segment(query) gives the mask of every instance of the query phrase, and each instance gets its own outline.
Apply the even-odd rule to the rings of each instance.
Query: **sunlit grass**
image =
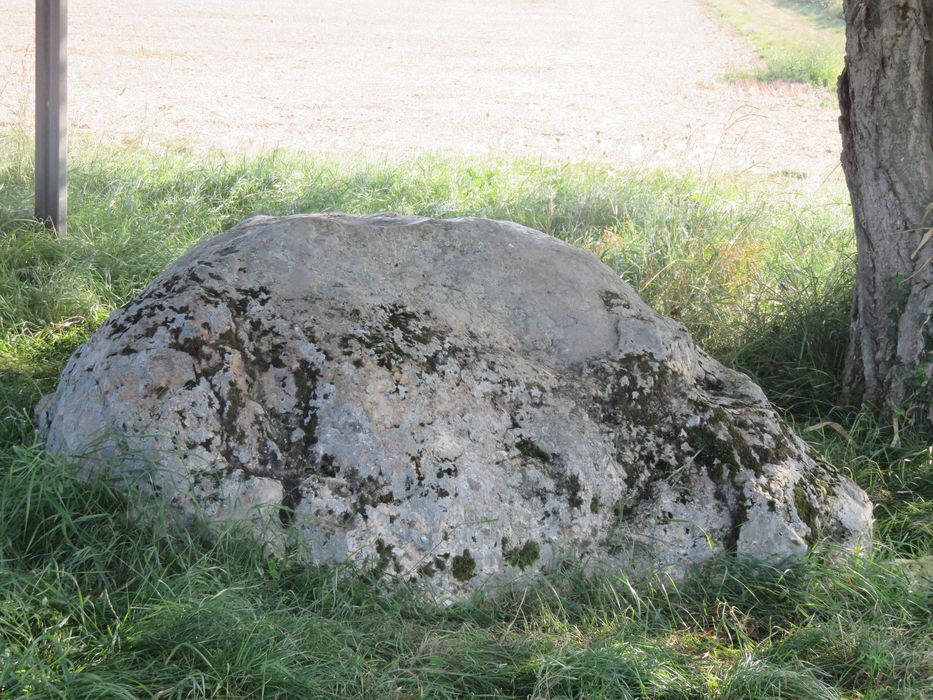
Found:
[[[845,51],[845,26],[838,3],[820,0],[706,0],[707,4],[740,34],[750,39],[759,51],[761,64],[753,68],[736,67],[731,76],[738,79],[748,77],[768,82],[780,80],[808,83],[821,87],[834,87],[843,67]]]

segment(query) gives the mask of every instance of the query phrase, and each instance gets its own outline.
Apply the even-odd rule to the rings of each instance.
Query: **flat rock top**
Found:
[[[727,71],[756,61],[753,49],[714,21],[698,0],[548,0],[492,0],[304,2],[289,0],[159,0],[85,0],[70,5],[69,110],[73,132],[135,143],[178,140],[234,152],[279,146],[321,153],[405,156],[436,151],[474,156],[522,155],[554,161],[600,161],[614,166],[691,167],[726,171],[803,172],[819,181],[839,165],[837,111],[823,91],[800,85],[735,84],[725,81]],[[0,128],[19,125],[32,113],[34,3],[0,0]]]
[[[520,346],[546,365],[572,365],[617,347],[621,352],[669,354],[658,332],[685,335],[683,328],[672,321],[662,321],[628,286],[619,284],[618,276],[592,255],[539,232],[512,223],[475,218],[441,220],[392,216],[357,217],[333,214],[276,218],[256,217],[199,247],[168,268],[163,278],[207,260],[211,268],[200,272],[232,289],[253,289],[269,296],[269,307],[296,301],[295,295],[313,295],[315,302],[353,303],[365,307],[388,307],[399,300],[441,320],[457,333],[494,337],[507,346]],[[621,333],[612,310],[625,307],[628,327]],[[645,346],[619,347],[627,339],[640,338]]]

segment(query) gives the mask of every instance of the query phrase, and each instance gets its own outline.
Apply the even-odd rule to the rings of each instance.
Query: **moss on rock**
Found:
[[[508,549],[504,549],[503,555],[507,563],[514,567],[524,570],[535,563],[540,557],[540,547],[538,543],[533,540],[528,540],[520,547]],[[507,546],[508,540],[503,539],[503,549]]]
[[[462,583],[468,582],[475,575],[476,563],[469,549],[464,549],[462,554],[453,557],[451,566],[453,578]]]

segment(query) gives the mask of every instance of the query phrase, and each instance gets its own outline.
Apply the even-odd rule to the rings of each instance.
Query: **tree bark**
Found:
[[[933,0],[845,0],[846,36],[846,64],[838,86],[841,113],[840,122],[843,144],[842,163],[852,201],[857,242],[856,292],[851,317],[851,335],[844,378],[844,398],[850,403],[865,404],[885,413],[902,409],[924,427],[933,428],[933,239],[924,236],[933,226],[933,157]]]

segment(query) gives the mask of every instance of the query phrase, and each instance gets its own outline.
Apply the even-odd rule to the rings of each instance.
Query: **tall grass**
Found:
[[[99,149],[76,152],[71,161],[71,213],[68,238],[57,238],[32,222],[30,144],[14,135],[0,138],[0,697],[73,698],[861,698],[924,698],[933,676],[929,589],[894,558],[930,556],[933,458],[923,437],[903,428],[897,448],[890,427],[834,406],[852,281],[852,239],[845,194],[837,189],[807,194],[786,192],[773,182],[718,182],[670,173],[618,172],[596,167],[424,159],[407,163],[337,163],[282,152],[248,160]],[[209,539],[102,483],[85,483],[65,464],[42,451],[28,415],[37,397],[52,389],[66,357],[116,308],[142,289],[162,267],[191,245],[252,214],[321,211],[390,212],[437,216],[480,215],[520,221],[598,253],[663,313],[676,315],[718,358],[755,374],[772,397],[800,427],[831,419],[848,427],[852,443],[830,430],[807,433],[833,462],[853,473],[877,501],[878,543],[872,558],[827,564],[816,559],[770,566],[724,559],[713,562],[677,584],[662,578],[637,582],[607,573],[585,576],[571,564],[530,589],[440,610],[425,604],[417,590],[378,584],[360,570],[311,568],[287,558],[267,558],[233,530]]]
[[[841,14],[841,4],[835,0],[706,0],[713,10],[740,34],[748,38],[758,50],[761,60],[759,65],[751,69],[739,68],[731,74],[735,79],[751,78],[767,82],[782,80],[812,84],[818,87],[834,88],[843,67],[845,51],[845,24]]]
[[[60,240],[34,223],[30,215],[31,179],[28,150],[12,139],[0,153],[0,227],[0,337],[20,364],[28,357],[34,378],[45,362],[50,370],[116,307],[125,303],[185,249],[255,213],[281,214],[337,210],[354,213],[387,211],[441,217],[476,215],[517,221],[596,252],[661,312],[680,318],[706,348],[754,373],[776,393],[804,386],[811,401],[833,404],[851,291],[853,243],[845,192],[837,183],[813,196],[748,182],[723,182],[662,172],[622,172],[586,165],[560,167],[533,162],[484,162],[426,158],[408,163],[327,161],[282,152],[251,159],[206,158],[183,153],[158,154],[115,150],[87,151],[72,158],[70,236]]]

